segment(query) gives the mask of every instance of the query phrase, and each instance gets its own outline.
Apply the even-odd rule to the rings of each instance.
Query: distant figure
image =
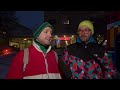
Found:
[[[72,74],[71,79],[112,79],[114,75],[114,70],[112,60],[108,57],[110,57],[106,51],[105,52],[105,47],[103,45],[96,43],[93,36],[94,32],[94,28],[93,23],[89,20],[84,20],[79,24],[77,32],[79,37],[77,38],[76,43],[70,45],[66,47],[63,51],[64,55],[63,55],[62,59],[66,65],[71,71]]]
[[[36,31],[33,36],[34,36],[33,44],[29,47],[25,49],[20,51],[15,57],[16,58],[14,58],[9,70],[6,78],[9,79],[61,79],[61,77],[58,67],[57,55],[55,51],[51,50],[50,42],[51,42],[52,35],[51,35],[53,31],[53,29],[52,25],[47,22],[46,22],[42,24]]]

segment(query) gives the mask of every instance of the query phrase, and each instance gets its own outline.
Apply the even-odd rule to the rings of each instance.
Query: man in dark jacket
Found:
[[[108,57],[110,57],[105,50],[105,47],[99,44],[95,43],[95,41],[93,37],[94,32],[94,28],[92,22],[88,20],[84,20],[79,24],[77,32],[79,36],[76,41],[77,42],[66,47],[63,52],[64,54],[62,58],[62,59],[66,65],[71,71],[72,75],[71,79],[112,79],[113,77],[114,72],[112,60]]]

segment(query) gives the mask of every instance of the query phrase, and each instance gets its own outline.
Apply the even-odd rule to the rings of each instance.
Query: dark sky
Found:
[[[41,25],[44,20],[44,11],[16,11],[16,15],[18,19],[19,23],[33,30],[33,28],[35,28],[37,26]]]

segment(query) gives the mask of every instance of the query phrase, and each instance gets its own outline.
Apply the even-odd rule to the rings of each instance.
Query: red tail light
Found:
[[[3,54],[8,54],[12,51],[9,49],[4,49],[3,52]]]

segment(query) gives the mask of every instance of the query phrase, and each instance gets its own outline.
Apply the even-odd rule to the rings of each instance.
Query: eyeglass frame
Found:
[[[88,28],[87,28],[83,30],[79,29],[78,30],[79,33],[84,33],[82,32],[86,33],[89,33],[91,30]]]

